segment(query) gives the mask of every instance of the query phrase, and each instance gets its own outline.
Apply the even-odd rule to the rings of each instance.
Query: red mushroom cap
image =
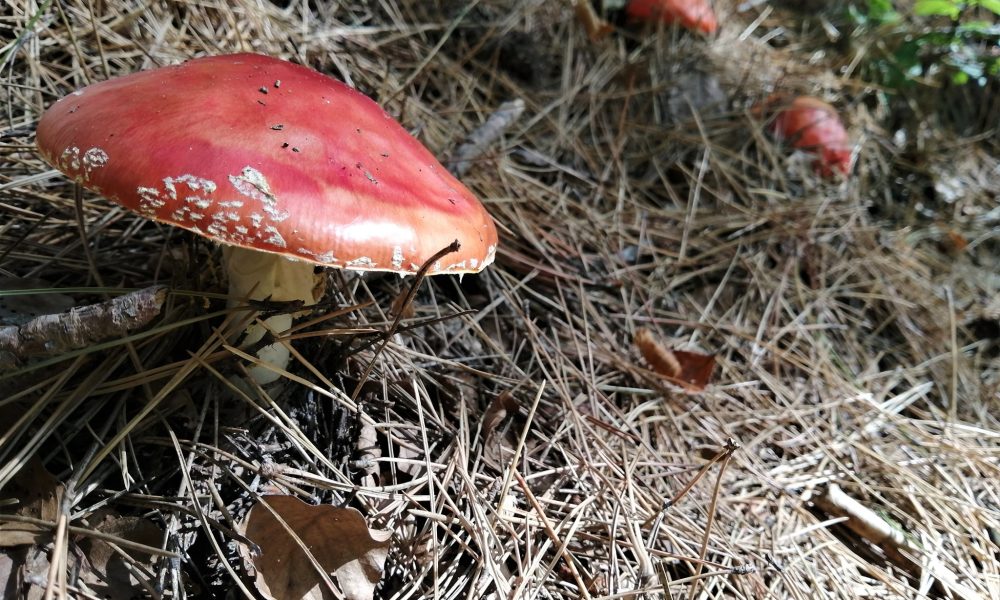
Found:
[[[43,116],[37,128],[37,144],[47,161],[88,188],[148,218],[182,227],[223,243],[261,250],[319,264],[352,269],[412,273],[433,254],[457,239],[462,248],[431,267],[430,273],[477,272],[493,261],[498,237],[492,219],[472,193],[445,170],[435,157],[371,99],[342,83],[303,66],[254,53],[198,58],[183,64],[141,72],[88,86],[56,102]]]
[[[706,34],[714,33],[717,29],[717,20],[714,12],[706,0],[630,0],[625,7],[627,17],[634,20],[649,21],[654,21],[658,20],[666,24],[678,23],[683,27],[690,30],[699,30]]]
[[[837,112],[831,105],[816,98],[807,96],[799,96],[789,103],[780,107],[771,125],[776,137],[790,141],[794,147],[812,152],[817,155],[815,167],[820,174],[827,177],[835,170],[846,176],[851,172],[851,144],[846,130]]]

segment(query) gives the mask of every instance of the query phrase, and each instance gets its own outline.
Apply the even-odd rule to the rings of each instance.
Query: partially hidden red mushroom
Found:
[[[706,34],[713,34],[717,29],[717,18],[710,4],[705,0],[629,0],[625,6],[626,17],[633,21],[660,22],[667,24],[676,23],[689,30],[700,31]]]
[[[56,102],[43,116],[37,128],[37,145],[48,162],[86,187],[150,219],[188,229],[225,245],[231,298],[313,303],[314,264],[364,271],[414,273],[432,255],[457,239],[461,249],[430,266],[428,273],[476,273],[493,261],[497,243],[496,227],[482,204],[394,119],[369,98],[346,85],[306,67],[263,55],[237,54],[194,59],[178,65],[141,72],[88,86]]]
[[[836,171],[845,176],[849,175],[851,168],[851,144],[846,130],[837,112],[831,105],[816,98],[807,96],[799,96],[790,102],[778,100],[771,100],[774,117],[769,126],[777,139],[789,141],[794,147],[814,154],[816,158],[814,165],[817,172],[825,177],[831,176]]]

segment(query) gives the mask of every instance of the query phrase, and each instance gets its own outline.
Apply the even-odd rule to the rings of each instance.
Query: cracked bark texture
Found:
[[[130,331],[144,327],[159,315],[167,293],[166,286],[152,286],[117,297],[100,303],[73,308],[66,312],[39,316],[19,326],[0,327],[0,370],[17,368],[32,359],[53,356],[125,335]]]

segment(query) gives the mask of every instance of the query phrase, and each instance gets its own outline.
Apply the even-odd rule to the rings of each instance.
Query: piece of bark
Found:
[[[507,129],[518,119],[525,109],[524,101],[519,98],[504,103],[489,117],[485,123],[470,133],[465,140],[456,150],[447,164],[448,171],[457,177],[464,175],[472,166],[474,162],[484,154],[489,146],[502,136]]]
[[[60,313],[67,311],[75,306],[73,298],[67,294],[57,293],[51,293],[52,283],[38,278],[0,277],[0,291],[7,292],[0,297],[0,326],[15,325],[22,325],[34,318],[44,315]],[[17,291],[27,292],[33,290],[45,290],[47,293],[30,293],[10,294]]]
[[[37,317],[20,326],[0,327],[0,370],[17,368],[30,359],[55,356],[96,343],[123,336],[130,331],[144,327],[159,315],[167,293],[166,286],[152,286],[96,304],[73,308],[66,312]]]

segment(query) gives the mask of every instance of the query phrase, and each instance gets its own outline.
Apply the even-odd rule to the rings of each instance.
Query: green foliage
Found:
[[[891,0],[869,0],[867,4],[866,10],[861,10],[854,3],[848,6],[849,13],[852,19],[860,25],[867,26],[876,26],[897,23],[900,19],[900,15],[895,10]]]
[[[869,55],[862,67],[862,77],[893,92],[899,92],[917,85],[939,85],[943,80],[959,85],[971,84],[985,86],[990,78],[1000,77],[1000,0],[920,0],[897,7],[892,0],[869,0],[850,4],[847,15],[855,25],[854,37],[867,43]],[[905,5],[911,9],[908,14],[901,13]]]
[[[962,8],[959,4],[950,0],[918,0],[914,6],[914,13],[919,16],[945,16],[954,19],[958,19],[961,13]]]

